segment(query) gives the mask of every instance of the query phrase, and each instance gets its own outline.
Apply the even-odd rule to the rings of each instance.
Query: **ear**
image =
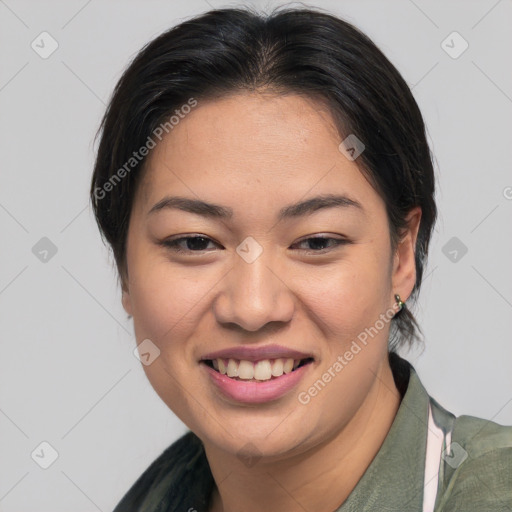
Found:
[[[407,227],[404,232],[394,255],[392,277],[392,296],[391,301],[395,302],[394,295],[398,293],[404,303],[411,294],[414,287],[416,278],[415,253],[416,242],[422,213],[421,207],[416,206],[407,214]]]

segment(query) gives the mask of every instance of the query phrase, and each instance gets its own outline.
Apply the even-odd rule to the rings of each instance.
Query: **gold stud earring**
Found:
[[[398,311],[397,312],[401,310],[405,304],[401,299],[399,294],[395,294],[395,298],[397,307],[398,307]]]

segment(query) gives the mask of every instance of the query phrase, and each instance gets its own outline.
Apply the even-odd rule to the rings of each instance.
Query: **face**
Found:
[[[144,369],[151,384],[168,407],[209,446],[234,454],[245,446],[256,446],[260,455],[271,458],[297,453],[336,435],[357,415],[387,359],[387,343],[395,292],[405,301],[414,286],[414,244],[420,214],[413,217],[411,234],[394,254],[391,250],[385,204],[360,171],[338,148],[341,141],[326,107],[297,95],[280,96],[245,93],[201,103],[178,123],[149,155],[143,180],[137,192],[131,216],[127,242],[127,277],[123,294],[124,309],[133,316],[137,344],[149,338],[152,354],[161,353]],[[332,198],[323,204],[318,198]]]

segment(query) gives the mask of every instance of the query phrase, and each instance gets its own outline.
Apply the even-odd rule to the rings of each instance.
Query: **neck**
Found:
[[[237,512],[241,509],[247,512],[259,512],[263,510],[316,510],[331,511],[337,509],[347,498],[359,481],[381,447],[397,413],[400,403],[400,395],[395,385],[388,359],[386,358],[367,397],[358,412],[344,428],[313,449],[292,458],[267,463],[262,459],[253,468],[246,468],[234,454],[220,453],[206,447],[208,461],[216,484],[210,503],[210,512]]]

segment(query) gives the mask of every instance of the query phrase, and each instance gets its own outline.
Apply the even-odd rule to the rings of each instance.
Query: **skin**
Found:
[[[214,512],[281,510],[285,511],[314,510],[331,512],[347,498],[379,450],[394,420],[400,401],[387,358],[388,322],[308,404],[300,404],[297,393],[308,390],[350,347],[353,340],[395,304],[395,292],[405,301],[415,285],[414,250],[421,213],[420,207],[409,212],[409,226],[396,251],[392,253],[385,204],[360,171],[356,161],[350,161],[337,149],[341,141],[328,110],[320,103],[297,95],[245,92],[209,101],[202,101],[152,150],[133,206],[127,240],[127,277],[123,284],[122,306],[133,318],[137,343],[148,338],[162,351],[152,364],[143,367],[152,386],[172,411],[203,441],[216,486],[209,509]],[[297,387],[279,400],[257,405],[242,405],[221,396],[198,361],[203,354],[216,350],[243,345],[263,346],[276,343],[314,355],[315,360]],[[276,215],[282,207],[317,195],[343,193],[363,204],[364,214],[355,208],[326,208],[297,219],[276,222]],[[149,209],[166,195],[180,195],[233,208],[233,218],[225,220],[207,218],[173,208],[148,215]],[[236,247],[249,235],[262,246],[263,253],[250,265],[237,254]],[[211,240],[197,246],[179,243],[189,253],[178,253],[158,242],[180,236],[204,236]],[[331,242],[315,246],[305,240],[319,236],[348,239],[351,243],[336,246]],[[249,464],[238,456],[240,450],[255,459]]]

